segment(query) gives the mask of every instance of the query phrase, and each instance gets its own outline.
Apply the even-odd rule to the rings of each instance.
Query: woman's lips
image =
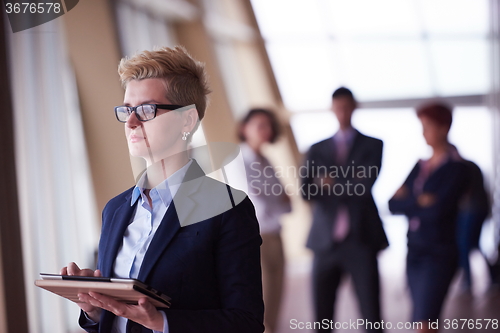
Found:
[[[134,135],[130,135],[129,140],[131,143],[135,143],[140,141],[144,139],[142,136]]]

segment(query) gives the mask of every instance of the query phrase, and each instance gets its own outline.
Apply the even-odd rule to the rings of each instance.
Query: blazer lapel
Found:
[[[337,159],[337,148],[334,139],[334,135],[327,140],[326,144],[326,148],[322,153],[324,154],[323,158],[326,163],[324,164],[328,166],[332,165],[336,165],[338,164]]]
[[[145,255],[138,277],[138,280],[145,281],[151,270],[160,257],[181,227],[178,214],[180,213],[181,217],[193,210],[195,206],[195,202],[188,197],[197,191],[200,181],[198,178],[205,176],[205,174],[195,160],[186,173],[186,174],[178,191],[170,204],[160,225],[157,230]],[[175,206],[183,206],[177,208]]]
[[[120,246],[121,246],[125,231],[130,222],[137,203],[131,207],[130,200],[131,196],[130,195],[125,198],[124,203],[116,209],[113,217],[109,223],[112,223],[110,236],[103,251],[105,255],[102,259],[101,271],[103,276],[108,277],[112,276],[112,268]]]
[[[173,200],[168,208],[166,213],[151,242],[145,255],[138,277],[139,281],[145,281],[151,270],[163,252],[167,247],[177,232],[180,228],[180,225]]]

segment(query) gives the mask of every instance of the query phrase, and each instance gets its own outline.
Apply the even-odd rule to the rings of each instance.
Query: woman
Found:
[[[239,137],[242,142],[240,146],[245,164],[249,195],[255,205],[256,213],[259,222],[261,235],[263,242],[261,249],[261,261],[263,277],[263,290],[265,309],[264,321],[267,333],[275,333],[282,295],[284,270],[284,259],[282,243],[280,232],[281,228],[280,219],[281,215],[291,211],[290,201],[279,181],[274,174],[274,170],[269,162],[262,154],[262,147],[266,144],[275,142],[279,133],[279,124],[274,114],[267,109],[251,109],[240,124]]]
[[[428,322],[438,320],[447,291],[457,268],[458,260],[458,252],[456,242],[456,221],[459,202],[467,186],[467,170],[454,148],[448,141],[448,134],[452,121],[452,115],[451,108],[443,104],[430,104],[419,108],[416,113],[422,124],[425,141],[431,147],[433,152],[431,158],[427,160],[420,160],[413,169],[403,185],[389,202],[389,208],[393,214],[403,214],[407,216],[409,221],[407,267],[407,277],[413,303],[413,321],[422,323],[421,332],[433,331]]]
[[[125,124],[125,132],[130,154],[144,159],[148,167],[135,186],[110,200],[103,211],[103,221],[99,250],[97,270],[81,269],[73,262],[62,269],[60,274],[130,278],[137,278],[157,290],[171,297],[171,308],[157,309],[144,297],[135,305],[125,304],[98,293],[79,294],[82,312],[79,323],[88,332],[218,332],[238,332],[259,333],[264,331],[260,261],[260,248],[261,240],[252,202],[244,194],[206,176],[196,161],[189,158],[187,151],[188,142],[204,116],[209,92],[203,65],[191,58],[182,47],[142,52],[130,58],[121,59],[119,73],[125,90],[124,105],[115,108],[116,119]]]

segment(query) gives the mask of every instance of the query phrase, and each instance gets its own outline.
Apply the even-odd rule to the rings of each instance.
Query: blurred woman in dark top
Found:
[[[421,160],[417,163],[404,183],[389,202],[389,208],[393,214],[403,214],[407,216],[409,221],[407,267],[407,277],[413,303],[413,321],[422,323],[421,333],[435,331],[428,326],[429,320],[434,321],[439,318],[443,302],[458,265],[458,248],[456,242],[456,225],[459,202],[468,186],[468,173],[466,167],[448,140],[448,134],[452,121],[452,109],[443,103],[433,103],[417,108],[417,115],[422,124],[424,138],[433,151],[431,158],[427,160]]]

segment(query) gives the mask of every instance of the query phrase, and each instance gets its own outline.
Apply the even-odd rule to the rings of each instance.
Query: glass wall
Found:
[[[490,74],[488,33],[489,27],[488,0],[354,0],[350,1],[334,0],[278,0],[274,1],[252,0],[253,5],[285,104],[292,111],[316,110],[327,107],[332,89],[343,84],[353,90],[360,101],[420,98],[461,95],[485,94],[489,91]]]

